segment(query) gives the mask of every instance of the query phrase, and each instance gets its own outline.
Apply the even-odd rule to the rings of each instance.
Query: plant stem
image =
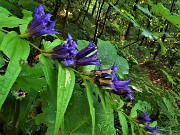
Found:
[[[41,52],[43,52],[43,50],[42,50],[35,45],[31,43],[29,43],[32,47],[40,51]]]
[[[9,32],[9,31],[2,29],[0,29],[0,31],[7,33]]]

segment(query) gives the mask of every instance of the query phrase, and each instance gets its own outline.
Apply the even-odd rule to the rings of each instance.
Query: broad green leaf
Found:
[[[41,54],[40,56],[39,54],[39,59],[42,64],[42,68],[44,72],[45,78],[49,87],[51,96],[55,98],[56,100],[56,95],[57,91],[56,93],[57,87],[57,71],[55,70],[54,63],[51,59],[46,57]]]
[[[65,127],[63,131],[61,130],[62,135],[72,134],[73,135],[84,135],[84,134],[88,135],[92,135],[92,130],[91,126],[92,126],[91,122],[90,108],[89,108],[87,96],[86,91],[77,84],[76,83],[74,90],[71,100],[68,106],[67,110],[65,114],[64,127]],[[96,117],[95,135],[115,135],[114,120],[113,108],[112,110],[110,107],[110,106],[106,108],[106,114],[101,104],[102,103],[98,103],[96,98],[93,98],[95,103]]]
[[[166,19],[168,20],[166,21],[168,21],[172,24],[178,28],[180,28],[180,16],[176,15],[172,15],[169,10],[170,9],[166,9],[168,8],[164,7],[162,3],[155,4],[149,3],[151,6],[151,12],[152,12],[158,16],[160,16]]]
[[[89,105],[90,109],[90,111],[92,122],[92,135],[94,135],[95,129],[95,109],[93,103],[93,97],[91,96],[93,96],[92,92],[90,88],[90,84],[84,79],[85,86],[88,100]]]
[[[21,34],[22,33],[27,29],[29,23],[32,19],[32,12],[30,11],[24,10],[22,11],[23,15],[23,18],[24,24],[23,24],[19,26],[20,30]]]
[[[34,65],[31,67],[26,63],[21,65],[22,69],[22,70],[19,75],[14,86],[15,89],[20,89],[20,88],[24,90],[29,91],[32,89],[37,91],[39,92],[45,89],[47,84],[44,76],[44,72],[42,70],[42,64],[40,63],[38,63]]]
[[[55,130],[54,135],[56,135],[57,134],[63,119],[64,119],[64,115],[66,111],[68,105],[73,92],[75,81],[75,76],[74,71],[70,68],[65,68],[60,64],[58,64],[58,78],[57,83],[58,81],[57,90],[57,108],[56,117]]]
[[[47,130],[46,135],[53,135],[55,130],[55,126],[56,114],[57,109],[56,100],[55,101],[54,97],[52,97],[48,90],[47,91],[43,91],[40,93],[42,105],[42,109],[43,113],[38,114],[35,119],[35,120],[37,124],[41,124],[43,123],[48,127]]]
[[[1,44],[3,39],[6,34],[4,32],[0,31],[0,46]]]
[[[2,68],[5,64],[5,62],[3,58],[3,56],[0,52],[0,68]]]
[[[27,23],[26,22],[26,21],[22,19],[20,19],[14,16],[8,16],[8,15],[4,13],[0,13],[0,28],[6,27],[10,28],[17,27],[21,24]]]
[[[28,94],[27,97],[23,99],[19,102],[20,104],[20,110],[18,116],[19,116],[18,119],[18,126],[17,128],[21,129],[23,131],[27,130],[27,125],[29,124],[30,118],[26,117],[31,115],[30,114],[30,112],[32,116],[30,116],[34,118],[36,116],[33,116],[31,111],[33,110],[31,109],[36,109],[34,108],[38,106],[36,104],[35,106],[36,99],[37,101],[37,96],[39,96],[37,91],[31,90],[29,92],[28,90]],[[28,125],[31,126],[33,125]]]
[[[137,4],[136,6],[137,6],[139,10],[140,10],[146,14],[150,16],[152,16],[152,15],[148,9],[149,8],[145,8]]]
[[[29,43],[25,40],[20,38],[18,34],[17,33],[12,31],[12,32],[7,33],[3,40],[0,47],[0,51],[1,49],[7,57],[11,60],[12,59],[18,61],[21,59],[26,60],[29,54],[30,48]]]
[[[130,116],[132,118],[137,117],[137,110],[141,110],[141,105],[140,107],[139,103],[136,103],[134,107],[131,109]]]
[[[86,94],[84,89],[83,89],[77,84],[75,84],[75,86],[73,94],[69,104],[67,110],[65,114],[64,123],[64,127],[65,127],[62,132],[62,135],[72,134],[75,135],[84,135],[82,134],[86,133],[86,135],[92,135],[92,131],[91,126],[92,126],[91,122],[91,118],[90,111]]]
[[[131,126],[131,133],[132,135],[136,135],[134,131],[135,126],[133,122],[130,122]]]
[[[7,15],[11,15],[11,14],[7,9],[0,6],[0,13],[5,13]]]
[[[118,115],[120,123],[122,127],[122,129],[123,135],[129,135],[128,132],[128,126],[126,118],[122,112],[120,111],[118,111]]]
[[[86,47],[88,47],[86,46],[90,43],[88,41],[84,40],[78,40],[77,43],[78,44],[77,49],[80,50]]]
[[[14,32],[9,32],[4,38],[1,44],[0,49],[10,60],[10,61],[7,68],[6,72],[4,76],[0,76],[0,84],[1,88],[0,95],[0,108],[1,108],[11,88],[19,74],[22,68],[21,67],[19,64],[19,60],[21,59],[26,60],[29,54],[30,50],[30,46],[29,46],[27,41],[20,38],[18,34]]]
[[[106,113],[104,110],[102,106],[102,105],[97,103],[95,107],[96,113],[96,120],[95,135],[115,135],[116,133],[116,131],[114,127],[114,110],[109,107],[111,106],[107,107],[106,108]]]
[[[62,40],[58,39],[56,39],[52,42],[43,40],[44,51],[45,49],[47,51],[52,49],[56,46],[60,44],[62,44]]]
[[[98,45],[99,59],[101,60],[101,64],[106,65],[106,68],[108,68],[112,66],[114,64],[118,66],[118,69],[116,73],[121,77],[125,74],[128,74],[129,70],[129,66],[127,60],[122,57],[121,57],[117,54],[117,50],[115,48],[109,41],[105,41],[98,39],[98,42],[97,47]]]

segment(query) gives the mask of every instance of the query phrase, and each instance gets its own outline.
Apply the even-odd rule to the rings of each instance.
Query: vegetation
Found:
[[[180,1],[176,0],[167,1],[151,0],[78,0],[1,0],[0,3],[0,134],[5,135],[92,135],[143,135],[147,134],[159,135],[163,134],[172,135],[179,135],[180,131],[180,91],[179,66],[180,50],[178,45],[180,44]]]

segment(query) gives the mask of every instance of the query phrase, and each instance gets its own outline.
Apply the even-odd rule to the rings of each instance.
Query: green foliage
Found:
[[[117,73],[120,77],[124,77],[122,76],[129,73],[129,66],[127,60],[122,57],[120,57],[117,53],[117,51],[113,45],[108,41],[104,41],[99,39],[98,41],[97,48],[98,46],[99,57],[101,60],[101,64],[104,66],[108,67],[108,68],[112,66],[114,64],[116,64],[118,67]]]
[[[33,0],[0,0],[0,109],[0,134],[24,134],[55,135],[60,134],[65,135],[69,134],[78,135],[129,135],[127,134],[138,135],[150,134],[144,128],[144,124],[140,124],[137,117],[140,114],[148,112],[152,119],[150,126],[155,127],[158,123],[158,135],[164,132],[175,135],[179,133],[179,120],[180,116],[179,103],[180,99],[179,94],[178,64],[179,52],[179,45],[178,34],[180,26],[179,13],[177,8],[180,3],[176,1],[171,2],[166,0],[156,4],[148,0],[148,2],[141,1],[137,2],[131,1],[96,1],[79,1],[77,2],[57,1],[61,7],[56,6],[56,2],[48,0],[39,1]],[[79,67],[76,65],[68,67],[64,67],[62,62],[57,60],[52,59],[53,48],[63,43],[62,37],[67,37],[67,33],[73,34],[72,39],[77,41],[77,51],[86,47],[92,39],[99,38],[96,43],[101,66],[100,67],[92,66]],[[95,84],[95,78],[90,71],[97,69],[105,69],[109,68],[114,64],[118,66],[116,77],[122,79],[130,77],[132,81],[129,86],[136,91],[133,95],[136,100],[131,100],[124,96],[116,95],[110,90]],[[50,19],[56,18],[56,26],[61,35],[45,35],[42,37],[31,37],[23,39],[18,36],[25,31],[34,14],[32,12],[39,2],[43,3],[44,10],[48,10],[55,15]],[[55,9],[59,8],[56,17]],[[108,85],[113,80],[107,80]],[[110,70],[103,72],[110,72]],[[22,95],[27,92],[28,94]]]
[[[178,28],[180,28],[180,16],[176,15],[172,15],[169,10],[170,9],[165,8],[162,3],[160,3],[156,4],[156,5],[150,2],[149,3],[151,7],[152,5],[151,9],[151,13],[152,11],[155,15],[163,17],[165,19],[166,19],[172,24]]]
[[[10,61],[8,65],[6,74],[4,76],[0,76],[1,92],[0,97],[1,101],[0,104],[0,108],[1,108],[11,88],[18,76],[22,68],[21,67],[19,62],[21,62],[18,60],[26,60],[28,56],[30,51],[30,46],[29,48],[28,42],[20,38],[19,38],[18,34],[14,32],[9,32],[4,38],[0,46],[0,50],[10,59]],[[13,73],[13,77],[12,75]]]
[[[118,113],[119,118],[122,128],[123,135],[128,135],[128,126],[127,121],[124,115],[120,110]]]
[[[67,69],[63,67],[59,63],[58,68],[58,78],[57,82],[58,80],[57,89],[57,107],[56,118],[55,131],[54,135],[56,135],[61,124],[64,118],[64,115],[66,111],[68,105],[73,92],[75,81],[75,77],[74,72],[71,68]]]
[[[10,13],[9,11],[1,7],[0,10],[1,11],[0,16],[0,28],[5,27],[11,28],[16,27],[17,27],[21,24],[27,23],[26,22],[26,20],[20,19],[16,17],[11,14]]]

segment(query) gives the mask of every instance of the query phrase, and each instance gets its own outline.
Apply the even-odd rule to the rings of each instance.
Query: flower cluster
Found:
[[[53,48],[50,52],[51,57],[56,60],[64,62],[64,67],[70,66],[74,66],[78,67],[81,66],[94,65],[99,66],[99,62],[97,49],[94,43],[90,42],[89,45],[78,52],[76,50],[77,45],[75,41],[73,41],[73,39],[69,33],[66,41],[62,44],[60,44]],[[108,69],[94,70],[90,72],[90,74],[96,84],[102,87],[105,87],[105,89],[111,89],[111,91],[115,94],[127,97],[130,99],[134,99],[135,98],[131,95],[136,91],[130,89],[130,87],[128,86],[131,81],[131,79],[126,80],[124,81],[120,80],[116,77],[115,72],[116,72],[118,67],[115,65]],[[40,6],[36,7],[34,11],[34,16],[33,18],[28,25],[27,29],[26,29],[25,33],[24,33],[20,35],[23,39],[24,38],[31,36],[32,37],[37,36],[41,36],[45,34],[58,34],[58,32],[54,30],[55,23],[56,22],[51,20],[52,15],[50,14],[45,14],[45,13],[43,8],[41,4]],[[150,132],[154,135],[158,134],[157,133],[157,126],[153,127],[149,126],[151,119],[149,113],[144,113],[146,114],[142,114],[138,115],[137,119],[139,123],[144,125],[144,129]],[[17,97],[24,97],[28,94],[20,90],[16,92]],[[126,105],[129,106],[135,102],[128,102],[131,103]]]
[[[77,53],[76,49],[77,45],[75,41],[74,42],[70,34],[68,34],[68,38],[67,39],[64,43],[57,46],[53,48],[52,53],[52,58],[60,61],[64,61],[64,64],[66,67],[70,65],[82,66],[91,65],[99,65],[99,59],[97,59],[98,54],[94,43],[90,42],[90,44],[88,46],[81,50]]]
[[[150,114],[146,112],[145,114],[139,114],[137,117],[137,119],[139,123],[144,125],[144,129],[150,132],[154,135],[157,135],[157,128],[158,130],[157,126],[153,127],[151,127],[149,126],[151,119],[150,118]],[[165,135],[164,133],[163,135]]]
[[[76,55],[77,54],[76,49],[77,45],[76,42],[74,42],[70,34],[68,34],[68,38],[67,39],[65,43],[64,41],[64,43],[57,46],[53,48],[52,58],[55,59],[59,60],[60,61],[64,61],[64,64],[66,67],[70,65],[74,65],[75,61],[74,63],[74,58]]]
[[[34,16],[33,18],[28,25],[27,29],[26,30],[23,34],[19,35],[22,37],[26,37],[25,38],[30,36],[34,37],[35,36],[41,36],[45,34],[59,34],[58,32],[54,30],[55,23],[56,22],[51,20],[52,15],[50,14],[45,14],[44,10],[42,5],[39,5],[39,6],[35,8],[34,12]]]
[[[125,81],[118,80],[116,76],[115,75],[116,69],[117,71],[117,66],[113,65],[111,68],[108,69],[98,70],[91,71],[93,72],[91,73],[94,77],[95,83],[101,86],[105,86],[111,88],[113,93],[118,95],[125,96],[131,99],[134,99],[131,94],[135,92],[136,91],[131,90],[128,86],[131,80],[129,79]]]

